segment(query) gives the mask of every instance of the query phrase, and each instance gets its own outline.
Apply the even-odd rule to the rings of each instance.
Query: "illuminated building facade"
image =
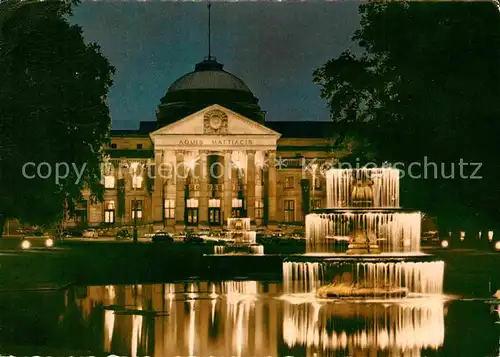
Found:
[[[141,122],[138,130],[114,130],[111,135],[111,144],[107,151],[109,159],[104,171],[103,183],[105,187],[104,202],[91,205],[87,191],[75,218],[68,221],[66,225],[110,226],[131,225],[135,219],[138,225],[161,226],[170,231],[187,228],[204,229],[211,227],[224,227],[229,217],[251,217],[253,227],[275,227],[280,224],[302,224],[305,216],[311,209],[324,207],[326,195],[324,177],[319,173],[322,166],[345,154],[336,149],[330,122],[266,121],[257,99],[243,81],[226,71],[212,56],[196,65],[195,69],[172,84],[157,109],[157,120]]]

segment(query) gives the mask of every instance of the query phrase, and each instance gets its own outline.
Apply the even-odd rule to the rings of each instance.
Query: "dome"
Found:
[[[161,100],[156,113],[157,119],[159,125],[165,125],[174,122],[213,104],[217,104],[229,109],[259,123],[263,123],[265,119],[265,113],[258,104],[258,100],[242,80],[230,73],[223,70],[223,65],[217,62],[212,56],[195,65],[195,70],[177,79],[168,89],[165,95]]]
[[[221,90],[231,90],[242,91],[252,93],[248,87],[242,80],[230,73],[223,70],[223,65],[219,63],[213,58],[209,58],[197,64],[194,71],[187,74],[178,79],[169,87],[168,92],[172,92],[186,90],[198,90],[202,89]]]

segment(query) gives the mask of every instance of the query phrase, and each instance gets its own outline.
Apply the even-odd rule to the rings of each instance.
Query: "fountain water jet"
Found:
[[[399,171],[390,168],[334,169],[327,172],[327,201],[330,208],[316,211],[306,216],[306,255],[290,257],[283,264],[284,290],[288,293],[314,293],[321,297],[387,297],[404,296],[409,293],[442,294],[444,262],[436,261],[432,256],[420,253],[421,217],[420,212],[401,209],[399,205]],[[338,243],[348,242],[347,246]]]
[[[264,254],[264,250],[263,246],[256,243],[256,232],[251,230],[251,225],[250,218],[228,218],[228,233],[226,238],[228,243],[224,245],[214,245],[214,255],[235,254],[247,254],[260,255]]]

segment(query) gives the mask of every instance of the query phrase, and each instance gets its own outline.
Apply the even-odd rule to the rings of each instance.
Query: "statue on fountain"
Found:
[[[364,228],[363,222],[360,222],[358,228],[353,230],[353,235],[347,249],[347,254],[380,254],[381,252],[379,245],[377,243],[377,238],[374,232]]]
[[[353,207],[369,207],[373,206],[373,189],[372,187],[374,183],[372,179],[354,179],[353,186],[351,194],[351,202]]]

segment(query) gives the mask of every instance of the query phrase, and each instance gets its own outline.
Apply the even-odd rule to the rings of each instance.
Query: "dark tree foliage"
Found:
[[[66,19],[71,10],[71,3],[51,1],[31,3],[11,1],[0,4],[0,226],[0,235],[6,218],[16,218],[28,223],[45,226],[61,220],[64,206],[72,211],[81,196],[81,190],[88,187],[94,200],[102,199],[100,164],[103,155],[102,148],[108,141],[111,124],[106,98],[114,70],[96,44],[85,44],[80,27],[69,24]],[[46,179],[36,178],[30,179],[23,175],[23,165],[30,162],[37,165],[45,161],[52,169],[52,175]],[[56,163],[66,163],[71,166],[67,177],[57,183],[54,176]],[[78,181],[76,170],[81,171],[84,167],[82,180]],[[32,175],[36,173],[35,167],[28,167],[27,174]],[[41,172],[44,176],[47,172],[46,166]],[[61,166],[61,175],[66,173]]]
[[[413,174],[421,178],[408,179],[408,169],[403,183],[402,202],[436,215],[451,229],[454,221],[457,226],[494,224],[500,215],[500,161],[497,156],[497,144],[500,131],[500,26],[500,14],[493,2],[401,2],[379,3],[375,2],[360,6],[361,27],[352,38],[363,50],[363,54],[358,56],[346,51],[314,72],[314,81],[322,87],[322,96],[328,102],[333,120],[340,123],[350,123],[360,130],[362,139],[371,142],[380,164],[384,161],[404,163],[406,168],[413,162],[421,163],[422,167],[413,166]],[[460,175],[460,160],[464,163],[481,163],[482,167],[477,174],[481,179],[465,179],[460,176],[472,176],[475,166],[463,165]],[[436,162],[438,171],[430,163],[424,171],[423,162]],[[452,174],[452,164],[455,168],[453,178],[443,178]]]

